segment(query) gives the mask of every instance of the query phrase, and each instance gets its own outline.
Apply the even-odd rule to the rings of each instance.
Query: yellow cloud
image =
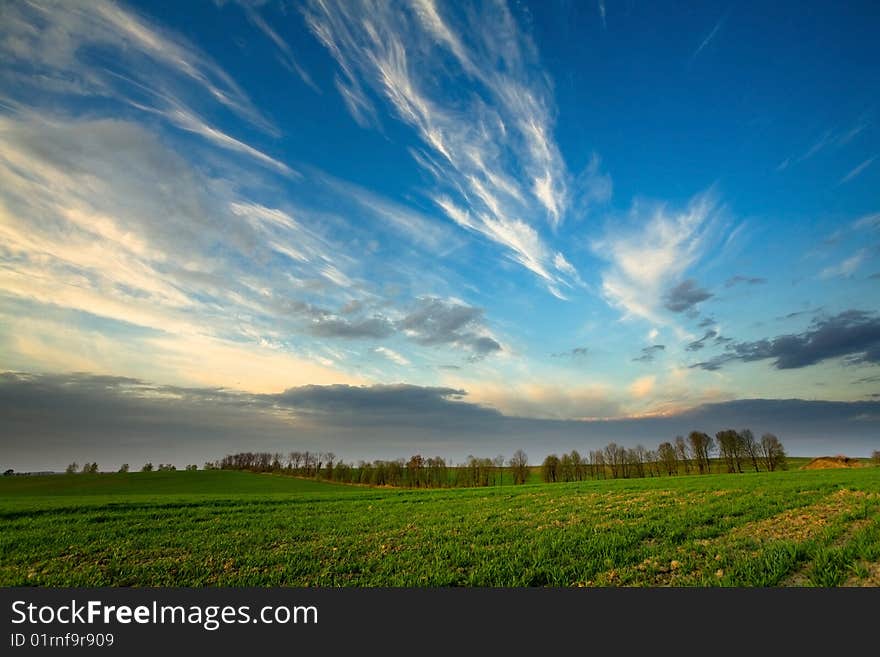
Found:
[[[656,381],[656,377],[652,375],[648,375],[637,379],[630,385],[629,390],[636,398],[643,398],[649,395],[654,389]]]

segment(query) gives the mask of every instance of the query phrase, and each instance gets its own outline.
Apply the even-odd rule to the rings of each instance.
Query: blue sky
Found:
[[[348,414],[357,415],[350,393],[424,391],[509,418],[563,422],[576,435],[583,424],[676,416],[747,399],[854,403],[852,436],[876,433],[880,351],[880,171],[878,11],[868,3],[838,7],[823,3],[730,3],[543,2],[539,3],[315,2],[134,3],[68,2],[5,3],[0,15],[0,364],[9,386],[70,375],[66,390],[90,377],[125,377],[125,393],[180,401],[194,390],[264,396],[328,385]],[[279,416],[317,445],[331,433],[301,409],[262,403],[255,414]],[[355,457],[400,450],[377,434],[368,441],[337,445]],[[426,450],[445,443],[435,434],[411,445]],[[458,451],[502,450],[501,441]],[[791,429],[782,411],[772,430]],[[397,431],[391,410],[386,435]]]

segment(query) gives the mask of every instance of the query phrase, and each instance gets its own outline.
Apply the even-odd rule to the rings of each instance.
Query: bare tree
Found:
[[[545,483],[552,483],[558,481],[559,477],[560,458],[555,454],[550,454],[544,459],[542,466],[542,478]]]
[[[604,459],[606,463],[611,469],[612,478],[616,478],[620,476],[625,476],[624,467],[625,469],[625,448],[619,446],[615,443],[611,442],[604,448]]]
[[[765,433],[761,439],[761,454],[768,471],[774,471],[778,468],[785,469],[786,465],[786,454],[783,445],[775,435],[771,433]]]
[[[709,457],[711,437],[706,433],[697,431],[693,431],[688,435],[688,440],[690,444],[691,452],[697,464],[699,473],[701,474],[709,472]]]
[[[658,452],[653,450],[647,452],[648,465],[651,477],[660,476],[660,466],[659,461]]]
[[[574,470],[570,455],[567,453],[563,453],[559,460],[558,475],[558,479],[563,482],[569,482],[574,481]]]
[[[670,442],[662,442],[658,448],[658,457],[667,474],[671,476],[677,473],[678,469],[678,459],[675,447]]]
[[[636,469],[639,477],[645,477],[645,469],[648,451],[643,445],[639,444],[633,450]]]
[[[504,455],[498,454],[495,458],[493,462],[494,467],[497,474],[497,481],[498,485],[503,485],[503,481]]]
[[[525,452],[521,449],[517,449],[510,460],[509,464],[512,470],[514,484],[523,484],[527,482],[529,468],[528,465],[528,458]]]
[[[759,462],[760,450],[752,432],[750,429],[743,429],[739,434],[741,447],[744,455],[750,459],[754,468],[755,472],[759,472]]]
[[[716,438],[720,454],[726,463],[728,473],[741,472],[740,463],[740,438],[738,433],[732,429],[726,429],[716,433]]]
[[[597,476],[597,478],[600,473],[603,480],[607,478],[606,464],[605,453],[600,449],[593,452]]]
[[[675,438],[675,450],[678,460],[682,462],[684,466],[685,474],[689,474],[690,470],[688,447],[686,442],[683,436],[680,435]]]
[[[580,481],[584,479],[585,475],[585,464],[583,458],[576,449],[570,453],[570,458],[574,474],[574,480]]]
[[[67,474],[72,474],[77,472],[79,468],[78,463],[74,462],[72,462],[66,467],[65,472]]]
[[[406,468],[409,487],[421,487],[422,483],[422,471],[425,464],[425,460],[419,453],[411,457],[406,464]]]

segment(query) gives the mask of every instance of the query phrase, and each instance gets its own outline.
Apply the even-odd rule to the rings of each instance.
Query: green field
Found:
[[[400,490],[338,485],[283,476],[219,471],[5,477],[0,480],[0,586],[500,586],[795,586],[880,585],[880,467],[855,469],[672,477],[462,489]]]

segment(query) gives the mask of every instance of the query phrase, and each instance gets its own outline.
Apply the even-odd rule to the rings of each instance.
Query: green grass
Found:
[[[880,468],[672,477],[470,489],[396,490],[336,485],[282,476],[220,471],[12,477],[0,479],[0,585],[73,586],[613,586],[727,586],[836,585],[868,582],[880,555]]]
[[[40,476],[13,476],[0,478],[0,498],[11,499],[34,496],[97,496],[184,495],[196,494],[209,495],[227,495],[318,492],[351,492],[359,489],[354,487],[331,484],[319,481],[269,474],[256,475],[248,472],[209,470],[205,471],[169,471],[142,473],[113,473]]]

